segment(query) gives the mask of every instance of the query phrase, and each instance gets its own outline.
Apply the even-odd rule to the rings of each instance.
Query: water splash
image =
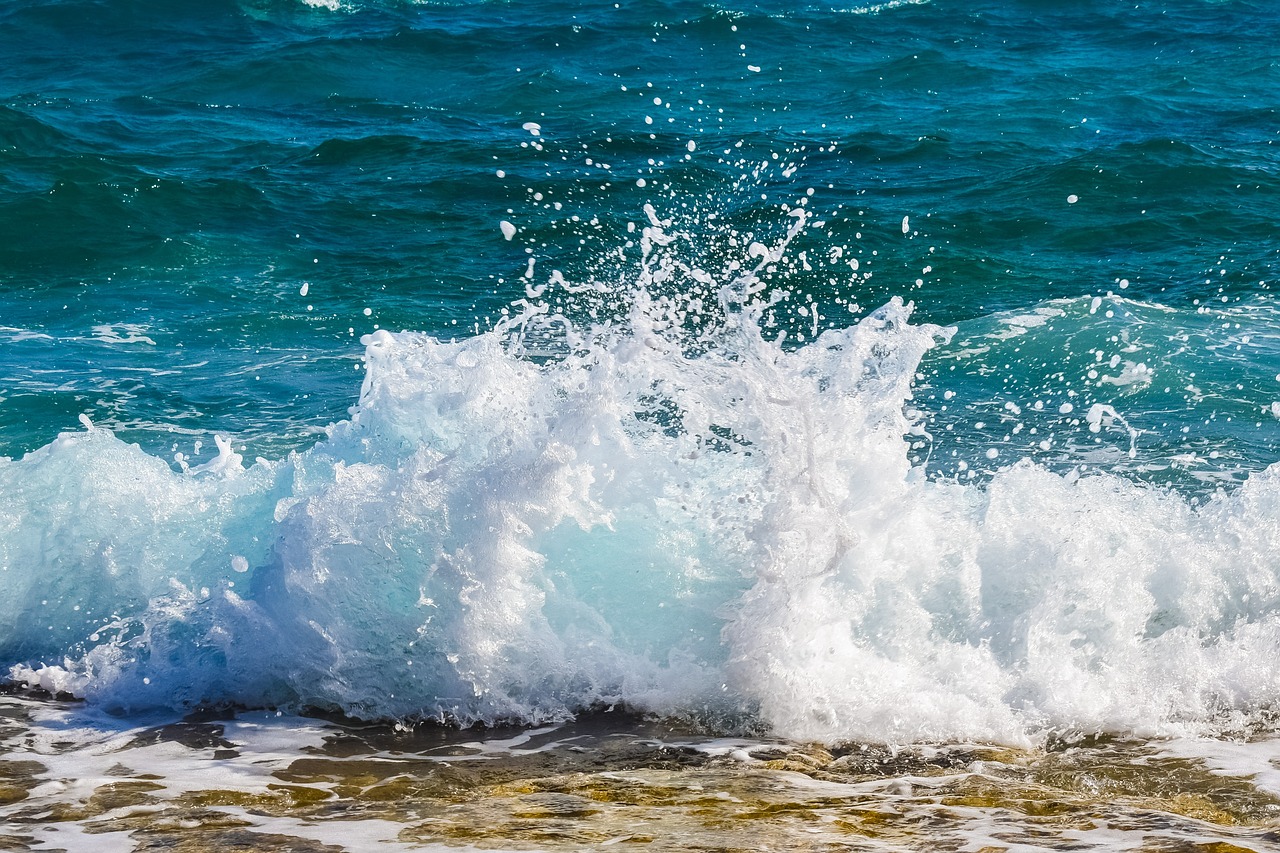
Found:
[[[910,322],[911,307],[896,299],[853,325],[791,339],[777,321],[789,295],[769,279],[809,220],[801,204],[775,239],[753,239],[719,266],[694,261],[683,247],[688,238],[649,207],[635,275],[618,283],[570,282],[556,272],[534,285],[493,330],[457,342],[382,330],[365,338],[367,369],[358,407],[314,449],[245,467],[229,443],[214,464],[180,471],[95,427],[0,466],[0,643],[16,683],[81,696],[114,710],[232,704],[332,709],[357,717],[539,722],[617,705],[724,726],[761,726],[795,739],[895,741],[979,740],[1025,743],[1059,731],[1217,732],[1263,725],[1280,689],[1271,661],[1280,647],[1279,468],[1201,505],[1112,475],[1064,476],[1024,461],[997,471],[985,487],[931,479],[908,456],[912,389],[921,357],[949,332]]]

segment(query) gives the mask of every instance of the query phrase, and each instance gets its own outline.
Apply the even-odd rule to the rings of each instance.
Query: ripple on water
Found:
[[[130,851],[379,851],[464,847],[511,850],[552,850],[641,845],[647,850],[1013,851],[1024,850],[1257,851],[1280,844],[1280,800],[1251,774],[1277,750],[1275,742],[1186,742],[1096,738],[1026,750],[966,744],[890,747],[851,743],[836,748],[774,740],[712,737],[663,722],[612,713],[539,729],[453,730],[427,726],[407,731],[262,713],[123,722],[77,705],[24,696],[0,696],[0,844],[7,848]]]

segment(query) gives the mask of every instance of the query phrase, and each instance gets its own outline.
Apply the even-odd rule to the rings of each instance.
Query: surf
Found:
[[[779,317],[794,314],[784,277],[791,242],[811,223],[802,202],[772,239],[744,240],[715,267],[684,252],[687,239],[650,207],[638,235],[640,262],[625,279],[572,282],[551,273],[488,331],[457,340],[383,329],[365,337],[365,373],[357,405],[311,449],[247,463],[229,440],[203,466],[160,459],[90,423],[17,460],[0,460],[0,648],[13,684],[78,697],[117,713],[224,705],[336,712],[360,719],[539,724],[613,708],[826,743],[976,741],[1028,745],[1067,733],[1226,734],[1268,728],[1280,681],[1268,665],[1280,643],[1280,582],[1275,565],[1280,468],[1271,468],[1203,501],[1106,471],[1053,470],[1024,459],[999,468],[984,482],[929,475],[910,447],[926,434],[914,399],[921,359],[953,330],[911,320],[912,305],[896,299],[847,326],[796,334]]]

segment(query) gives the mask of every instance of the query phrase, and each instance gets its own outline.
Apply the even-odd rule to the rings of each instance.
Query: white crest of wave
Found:
[[[641,286],[627,297],[625,323],[571,331],[555,359],[521,358],[510,325],[457,343],[384,331],[367,338],[367,374],[356,413],[312,450],[243,469],[228,445],[223,464],[181,473],[99,428],[66,436],[19,461],[0,460],[0,641],[15,682],[74,693],[117,709],[216,702],[329,708],[364,717],[432,717],[460,722],[541,721],[610,705],[716,721],[757,720],[783,736],[820,739],[1026,741],[1051,730],[1183,732],[1247,725],[1280,698],[1280,473],[1273,469],[1202,505],[1113,476],[1063,477],[1023,462],[999,472],[986,487],[931,481],[907,461],[908,403],[918,361],[943,330],[909,323],[909,307],[896,300],[856,324],[789,350],[761,333],[761,302],[723,300],[714,334],[685,334],[680,305]]]

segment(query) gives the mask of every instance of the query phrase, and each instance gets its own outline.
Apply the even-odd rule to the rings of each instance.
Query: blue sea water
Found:
[[[1280,315],[1273,292],[1280,258],[1280,10],[1263,2],[576,3],[263,0],[11,0],[0,7],[0,658],[13,682],[81,695],[114,710],[218,704],[331,709],[364,717],[532,722],[611,705],[825,740],[1031,740],[1053,731],[1238,731],[1262,724],[1280,697],[1280,468]]]

